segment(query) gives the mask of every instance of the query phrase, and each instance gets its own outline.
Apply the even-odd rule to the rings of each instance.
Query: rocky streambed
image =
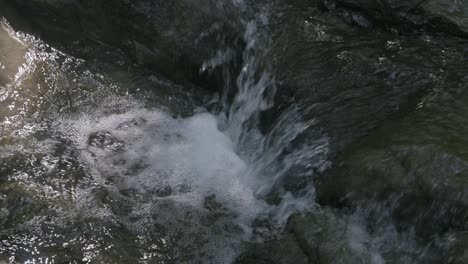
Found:
[[[0,58],[0,263],[468,263],[468,173],[468,160],[465,136],[467,124],[468,1],[281,0],[269,1],[204,1],[0,0]]]

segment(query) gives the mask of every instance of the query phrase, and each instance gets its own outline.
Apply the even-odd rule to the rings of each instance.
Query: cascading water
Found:
[[[283,149],[298,135],[315,122],[301,122],[296,108],[286,111],[269,135],[262,135],[257,127],[259,113],[271,106],[275,87],[274,77],[260,65],[263,56],[255,22],[248,22],[243,39],[247,44],[243,54],[243,65],[236,82],[237,93],[226,114],[213,115],[200,108],[192,117],[181,118],[173,117],[164,109],[144,109],[140,100],[123,95],[105,95],[100,92],[108,89],[123,90],[128,89],[104,75],[87,71],[80,75],[76,70],[84,63],[57,51],[48,52],[48,48],[41,42],[16,33],[4,22],[4,28],[26,48],[29,60],[19,71],[23,80],[42,81],[33,74],[44,75],[45,85],[52,85],[60,95],[65,86],[83,87],[92,85],[97,87],[96,99],[101,101],[100,106],[88,105],[85,98],[78,110],[56,116],[49,127],[59,137],[65,137],[69,149],[79,157],[80,167],[87,176],[86,184],[73,187],[69,192],[71,209],[58,208],[60,217],[52,221],[65,223],[76,219],[106,219],[110,234],[116,223],[136,236],[136,243],[150,244],[155,239],[150,249],[143,250],[141,261],[157,258],[178,259],[183,262],[186,255],[175,252],[186,250],[195,244],[200,251],[198,258],[218,262],[231,262],[241,247],[240,242],[252,240],[252,223],[256,218],[267,215],[271,218],[272,224],[284,225],[288,215],[295,211],[313,208],[313,187],[309,185],[308,195],[297,197],[282,193],[284,200],[278,205],[269,204],[265,199],[292,165],[317,154],[311,154],[311,149],[303,150],[308,156],[295,152],[286,156],[282,155]],[[100,242],[90,242],[89,248],[82,261],[90,261],[99,257]],[[77,103],[72,90],[65,90],[65,103],[60,107],[71,108]],[[52,156],[41,162],[49,170],[53,170],[63,157]],[[320,155],[326,156],[326,141],[314,147]],[[31,233],[47,245],[47,237],[38,229]],[[180,242],[170,241],[177,236],[178,230],[185,230]],[[59,224],[52,233],[60,234],[62,228],[67,228],[67,224]],[[155,237],[148,241],[144,229],[153,225],[148,231]],[[97,197],[103,197],[104,206],[95,206]],[[42,142],[45,148],[54,148],[53,143]],[[151,83],[164,84],[155,78],[150,79]],[[34,217],[31,221],[32,226],[40,223]],[[3,249],[3,253],[10,254],[8,247]]]
[[[284,225],[289,215],[295,212],[303,212],[314,208],[314,188],[311,182],[304,186],[300,194],[295,196],[286,191],[282,191],[282,181],[295,166],[309,169],[316,168],[325,169],[329,164],[327,159],[328,149],[328,138],[323,135],[288,154],[284,154],[284,150],[302,133],[306,130],[317,125],[315,120],[302,121],[299,105],[294,105],[287,109],[277,121],[275,125],[267,135],[262,134],[258,128],[260,113],[266,110],[272,106],[276,88],[274,76],[270,73],[274,70],[267,68],[270,64],[267,60],[269,45],[268,36],[257,28],[257,23],[261,23],[264,27],[267,22],[266,15],[259,15],[260,21],[253,20],[245,23],[245,32],[243,36],[246,48],[242,51],[242,63],[238,76],[234,76],[235,84],[235,95],[232,102],[223,102],[227,109],[219,114],[218,118],[222,131],[228,135],[233,141],[236,151],[246,163],[246,169],[236,176],[247,185],[252,192],[252,196],[262,201],[266,201],[274,195],[280,200],[279,204],[270,204],[267,209],[257,208],[257,216],[264,214],[269,216],[270,221],[277,221],[280,227]],[[218,52],[216,57],[209,60],[203,67],[204,71],[223,66],[230,61],[225,59],[228,53],[232,59],[232,53]],[[225,87],[224,92],[229,93],[231,88]],[[229,81],[233,76],[224,76]],[[220,98],[228,98],[226,94]]]
[[[405,146],[406,138],[397,133],[390,149],[379,149],[387,143],[352,146],[351,142],[367,135],[382,120],[399,109],[402,101],[420,87],[427,88],[428,80],[443,83],[445,71],[450,81],[457,70],[447,71],[439,65],[458,67],[461,53],[455,49],[438,51],[442,45],[430,37],[412,38],[388,36],[388,32],[367,34],[337,20],[341,8],[331,15],[328,4],[304,10],[295,9],[286,1],[208,1],[195,4],[191,1],[161,2],[140,0],[131,5],[133,39],[124,43],[138,62],[172,63],[166,56],[183,54],[179,59],[201,65],[199,82],[208,81],[220,94],[215,96],[185,80],[176,85],[180,71],[170,76],[173,81],[137,65],[122,50],[94,41],[107,24],[90,33],[93,41],[83,40],[69,44],[61,51],[30,35],[15,31],[4,19],[0,29],[0,227],[0,263],[234,263],[387,263],[440,263],[439,259],[450,259],[442,251],[459,253],[451,248],[462,248],[464,235],[447,230],[463,230],[463,203],[450,207],[426,198],[435,194],[447,200],[458,201],[466,163],[463,159],[443,153],[430,154],[436,147]],[[423,98],[408,121],[424,119],[440,90]],[[412,222],[439,217],[440,234],[427,233]],[[196,8],[194,19],[172,22],[171,12]],[[463,121],[463,103],[457,102],[456,116],[449,112],[447,120]],[[420,135],[402,124],[401,135]],[[185,48],[192,45],[201,50],[200,54],[187,54]],[[451,176],[440,180],[434,171],[444,171]],[[446,211],[461,216],[445,219]],[[376,131],[377,142],[387,133]],[[143,17],[155,23],[138,24]],[[452,85],[462,98],[461,86]],[[204,15],[213,15],[214,21],[205,20]],[[365,19],[344,14],[347,19]],[[147,33],[150,27],[160,34]],[[146,11],[163,10],[162,14]],[[137,34],[150,34],[148,39]],[[424,53],[428,46],[431,57]]]

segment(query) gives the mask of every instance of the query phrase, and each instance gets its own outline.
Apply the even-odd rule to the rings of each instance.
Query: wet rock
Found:
[[[351,0],[320,0],[318,1],[308,1],[309,5],[318,5],[340,17],[347,22],[365,28],[373,26],[381,27],[402,33],[408,33],[428,29],[455,35],[464,37],[468,37],[468,29],[467,25],[468,13],[468,2],[464,0],[460,1],[428,0],[424,1],[412,0],[407,1],[393,0],[386,0],[382,1],[370,0],[361,1]],[[302,0],[302,5],[306,5]]]
[[[220,209],[224,206],[222,204],[217,201],[216,202],[216,197],[214,194],[206,197],[204,201],[204,207],[210,211],[215,211]]]
[[[329,141],[327,156],[332,160],[351,143],[367,135],[385,120],[406,113],[415,107],[419,99],[425,94],[442,87],[463,84],[464,80],[457,74],[462,68],[465,51],[463,41],[447,42],[445,38],[429,36],[396,36],[388,32],[376,31],[364,31],[348,25],[336,17],[317,8],[310,8],[302,10],[291,9],[285,16],[278,18],[277,30],[272,34],[273,42],[269,58],[274,64],[277,87],[274,106],[261,114],[261,129],[266,135],[275,127],[286,121],[278,117],[296,107],[300,117],[297,122],[310,122],[314,123],[292,141],[290,148],[295,149],[311,144],[316,138]],[[316,164],[310,160],[308,169],[294,168],[298,171],[322,171],[324,162]],[[440,45],[444,46],[446,50],[441,50]],[[297,184],[302,180],[294,180]]]
[[[451,228],[466,229],[468,198],[467,188],[468,180],[468,163],[459,158],[443,152],[430,146],[415,146],[407,147],[401,146],[383,150],[377,150],[367,149],[355,154],[321,180],[317,188],[319,200],[324,204],[332,204],[339,206],[350,204],[357,205],[365,200],[384,201],[381,206],[388,206],[392,212],[394,219],[403,229],[410,228],[415,228],[419,235],[426,238]]]
[[[283,152],[289,154],[309,140],[319,138],[330,139],[331,145],[320,145],[321,149],[330,146],[332,155],[337,156],[351,143],[367,134],[389,117],[412,110],[422,95],[462,81],[453,71],[465,65],[464,52],[456,47],[467,43],[413,36],[400,37],[380,31],[366,32],[342,22],[336,17],[321,10],[328,9],[361,27],[368,28],[375,20],[399,29],[407,20],[405,10],[412,7],[413,2],[340,1],[338,5],[327,4],[319,9],[307,10],[294,10],[293,16],[284,16],[276,22],[280,27],[274,31],[272,50],[266,64],[273,63],[279,87],[274,106],[263,125],[265,134],[269,132],[275,124],[277,117],[292,105],[297,106],[301,115],[300,121],[314,120],[313,124]],[[138,63],[150,66],[175,79],[197,80],[199,65],[217,51],[231,45],[240,46],[235,25],[230,24],[217,5],[186,1],[163,2],[159,1],[79,1],[18,1],[12,1],[21,12],[39,26],[45,36],[75,39],[88,38],[122,49]],[[465,161],[453,154],[436,148],[408,143],[405,147],[361,150],[344,159],[344,165],[325,175],[318,188],[321,202],[339,206],[346,198],[353,202],[376,198],[395,203],[393,216],[403,225],[416,226],[419,232],[427,230],[426,235],[443,232],[450,228],[464,229],[466,207],[465,200]],[[372,246],[365,232],[347,216],[326,211],[290,217],[286,237],[258,245],[253,245],[254,250],[240,257],[241,263],[365,263],[382,262],[378,255],[366,249]],[[292,192],[306,188],[311,177],[323,172],[326,162],[310,160],[304,167],[291,169],[289,175],[298,175],[278,184],[277,188]],[[109,207],[113,217],[131,217],[136,201],[103,194],[101,205],[103,210]],[[101,131],[89,135],[88,144],[95,148],[117,150],[124,148],[123,142],[109,132]],[[205,200],[204,207],[210,211],[217,211],[221,205],[211,196]],[[68,171],[60,172],[68,161],[51,171],[66,180]],[[138,174],[147,167],[140,165],[130,168],[128,175]],[[213,226],[222,216],[215,215],[206,230],[213,232]],[[155,191],[155,196],[167,196],[172,191],[163,189]],[[15,203],[27,209],[29,204],[10,195]],[[126,235],[106,241],[131,242]],[[168,206],[167,212],[156,210],[162,214],[172,215],[175,206]],[[126,197],[136,197],[135,190],[121,192]],[[137,123],[123,125],[120,129],[143,125]],[[56,178],[54,174],[48,173],[41,179]],[[418,15],[409,25],[421,23]],[[87,231],[92,238],[96,227],[92,227]],[[134,245],[125,245],[121,247],[133,251]],[[77,245],[77,253],[88,245]],[[97,238],[108,236],[105,229]],[[129,253],[132,259],[137,259],[139,254]],[[455,259],[461,254],[454,252]],[[456,79],[448,84],[447,79]],[[110,226],[118,228],[119,223]]]
[[[240,264],[282,264],[295,263],[299,264],[314,263],[316,262],[309,262],[308,257],[304,253],[293,235],[289,235],[279,240],[268,241],[264,243],[260,244],[254,244],[250,245],[248,251],[239,256],[235,263]]]
[[[444,255],[443,263],[452,264],[460,264],[468,262],[468,232],[460,232],[458,233],[452,233],[446,234],[442,241],[443,245],[442,248]]]
[[[163,186],[159,188],[157,188],[154,192],[155,196],[160,197],[167,197],[171,195],[172,195],[173,191],[171,187],[169,186]]]
[[[328,183],[324,180],[321,191],[325,195],[331,193],[328,187],[336,189],[336,193],[340,193],[352,199],[366,196],[383,195],[394,192],[416,191],[420,194],[443,197],[449,200],[468,199],[463,186],[468,183],[468,163],[457,157],[440,151],[430,146],[397,146],[384,150],[377,150],[367,149],[355,154],[337,169],[341,173],[345,172],[347,176],[341,176],[339,182]],[[330,175],[329,179],[339,180]]]
[[[467,263],[468,259],[468,235],[466,231],[459,232],[453,231],[449,231],[440,236],[436,236],[432,241],[426,248],[424,252],[418,262],[419,263],[439,263],[458,264]]]
[[[287,228],[296,238],[304,252],[307,254],[312,263],[383,263],[381,256],[373,251],[372,245],[366,232],[350,218],[326,209],[320,212],[303,215],[295,215],[291,216],[288,222]]]
[[[142,117],[140,118],[136,118],[132,120],[119,124],[117,127],[118,130],[124,130],[131,129],[136,127],[140,127],[145,125],[149,122],[144,118]]]
[[[450,74],[436,77],[434,89],[416,101],[417,108],[403,116],[385,122],[382,126],[371,133],[367,138],[349,146],[337,161],[338,166],[318,179],[317,193],[321,203],[342,207],[351,205],[363,208],[371,218],[382,220],[383,211],[389,210],[391,219],[403,230],[414,229],[418,235],[427,241],[432,237],[450,230],[466,230],[468,197],[467,192],[468,177],[467,170],[467,156],[465,135],[468,122],[466,115],[468,109],[464,102],[466,98],[466,74],[458,62],[448,67]]]
[[[439,30],[459,35],[464,37],[468,36],[468,0],[453,1],[431,0],[420,2],[419,8],[428,16],[429,23]]]
[[[239,257],[238,263],[331,263],[384,263],[383,259],[373,247],[370,237],[361,225],[351,217],[330,209],[324,208],[319,211],[313,213],[301,214],[295,214],[290,217],[287,224],[285,232],[278,238],[261,243],[247,245],[247,251]]]
[[[236,16],[236,9],[232,3],[212,1],[194,2],[185,0],[177,1],[116,1],[112,2],[104,1],[34,1],[12,0],[7,2],[28,20],[44,39],[52,39],[61,44],[86,38],[121,49],[137,63],[147,66],[180,83],[199,80],[199,69],[204,61],[214,56],[217,50],[229,46],[241,44],[239,40],[241,35],[236,26],[236,19],[228,19]],[[10,14],[2,14],[8,18]]]
[[[3,227],[8,227],[15,226],[28,220],[34,217],[42,211],[46,209],[46,203],[42,200],[38,194],[38,191],[21,184],[0,184],[0,222]]]

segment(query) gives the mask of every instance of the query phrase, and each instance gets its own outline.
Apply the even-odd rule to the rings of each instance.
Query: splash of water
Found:
[[[226,110],[218,115],[221,130],[231,138],[235,146],[235,150],[246,163],[247,169],[245,174],[241,176],[245,182],[249,182],[256,198],[262,200],[267,200],[272,193],[281,192],[281,203],[271,207],[267,214],[277,219],[280,223],[284,223],[290,214],[294,212],[314,209],[315,192],[312,181],[302,188],[299,195],[294,195],[287,191],[282,190],[282,181],[291,176],[291,172],[297,168],[302,168],[302,173],[307,174],[316,170],[321,172],[330,165],[328,158],[328,137],[322,132],[316,119],[304,120],[301,113],[308,110],[298,105],[292,105],[281,114],[267,134],[262,134],[258,128],[260,113],[274,106],[274,97],[277,89],[272,66],[268,59],[268,52],[271,41],[267,35],[259,25],[265,26],[268,22],[268,11],[258,14],[258,20],[253,20],[246,23],[244,35],[245,48],[242,52],[242,65],[237,76],[226,76],[225,79],[235,79],[235,96],[231,103],[228,99],[228,95],[222,96]],[[233,55],[231,50],[229,53],[217,52],[216,56],[207,61],[202,70],[223,66]],[[284,153],[303,133],[308,133],[308,140],[288,154]],[[223,92],[229,93],[232,88],[226,87]],[[259,210],[258,214],[266,213]]]
[[[92,97],[80,93],[75,99],[85,98],[72,116],[52,108],[54,123],[49,134],[57,133],[63,135],[77,151],[80,163],[87,175],[87,187],[73,189],[70,193],[72,207],[60,212],[59,222],[66,223],[75,219],[97,218],[121,225],[138,235],[160,224],[170,235],[160,235],[165,239],[173,239],[181,229],[186,231],[177,248],[181,250],[191,244],[196,244],[219,259],[218,263],[227,262],[235,256],[242,240],[251,238],[253,221],[263,214],[279,222],[281,227],[292,212],[312,209],[314,205],[314,191],[310,183],[300,195],[285,191],[280,193],[281,202],[276,204],[267,201],[270,194],[282,188],[281,181],[290,174],[291,169],[298,166],[323,168],[327,166],[328,139],[320,134],[288,154],[283,152],[299,135],[315,128],[318,123],[314,120],[304,121],[301,117],[301,106],[293,106],[284,112],[267,135],[262,134],[257,127],[259,113],[272,106],[276,86],[272,70],[264,64],[268,42],[255,21],[247,22],[244,37],[246,47],[242,54],[243,64],[238,76],[234,76],[237,92],[225,115],[214,115],[204,111],[184,119],[172,117],[168,111],[142,108],[143,103],[126,96]],[[95,85],[102,94],[122,88],[101,74],[76,71],[83,62],[47,47],[40,40],[28,39],[34,47],[26,53],[24,67],[19,70],[9,89],[14,90],[24,86],[23,82],[37,80],[31,76],[40,70],[44,75],[44,88],[49,88],[51,100],[63,91],[67,92],[72,86],[81,87]],[[207,68],[222,65],[233,55],[218,51],[218,56],[225,56],[220,60],[207,60]],[[93,107],[88,108],[85,101],[105,98],[97,109]],[[125,213],[118,203],[128,204],[132,209],[130,213]],[[49,170],[54,170],[55,163],[44,160],[44,166]],[[9,32],[23,41],[27,41],[29,36]],[[203,226],[207,218],[216,218],[211,226]],[[86,261],[96,258],[100,253],[91,253],[86,256]],[[100,196],[112,197],[101,206]],[[193,233],[198,235],[200,239],[192,238]],[[261,21],[265,22],[266,16],[261,16]]]

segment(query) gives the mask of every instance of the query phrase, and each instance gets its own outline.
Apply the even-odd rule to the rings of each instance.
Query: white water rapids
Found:
[[[248,43],[243,55],[244,64],[236,82],[238,92],[228,113],[210,113],[200,107],[191,117],[176,117],[166,108],[147,108],[141,101],[130,96],[113,95],[111,91],[126,90],[122,85],[113,81],[106,73],[77,70],[83,62],[49,47],[42,42],[26,34],[16,32],[4,21],[3,30],[17,42],[19,67],[15,77],[1,90],[5,101],[11,93],[34,98],[24,102],[23,108],[12,104],[13,115],[7,118],[12,132],[22,126],[30,129],[21,137],[26,138],[44,127],[28,122],[27,110],[33,100],[53,99],[57,94],[64,102],[61,107],[78,107],[72,112],[51,108],[46,111],[49,115],[49,134],[58,133],[68,141],[67,148],[76,149],[80,163],[87,175],[87,183],[66,192],[71,204],[69,209],[60,209],[56,223],[90,217],[121,224],[139,235],[138,239],[147,240],[145,232],[153,232],[151,226],[160,226],[164,235],[158,234],[161,245],[153,247],[164,247],[182,231],[182,236],[176,244],[179,251],[194,245],[218,263],[231,261],[238,253],[242,242],[269,236],[282,229],[289,215],[295,212],[311,210],[315,207],[313,187],[310,183],[300,196],[280,192],[281,200],[278,204],[269,204],[264,198],[274,192],[291,167],[306,164],[323,169],[327,167],[328,139],[323,137],[287,155],[281,153],[301,132],[316,124],[314,120],[303,122],[296,107],[291,108],[280,117],[269,135],[262,135],[255,124],[258,113],[272,105],[271,98],[274,93],[274,77],[265,69],[260,68],[256,21],[246,24],[245,42]],[[56,158],[46,152],[53,151],[55,140],[36,143],[34,149],[48,156],[41,163],[45,171],[53,172],[60,160],[71,158],[67,155]],[[64,192],[34,183],[38,175],[17,174],[16,178],[35,188],[43,188],[46,197],[65,199]],[[259,237],[252,223],[258,218],[269,219],[274,229]],[[91,241],[82,261],[91,261],[103,253],[96,249],[98,244]],[[118,207],[96,205],[96,190],[106,193],[107,202]],[[142,261],[161,256],[149,250],[141,254]],[[91,87],[98,92],[82,93],[75,87]],[[131,207],[130,212],[122,213],[119,202]],[[40,219],[35,218],[28,225],[41,225]],[[78,93],[79,102],[72,102],[71,96]],[[99,101],[97,108],[88,104],[94,100]],[[40,90],[31,91],[29,84]],[[215,63],[220,57],[207,60]]]

